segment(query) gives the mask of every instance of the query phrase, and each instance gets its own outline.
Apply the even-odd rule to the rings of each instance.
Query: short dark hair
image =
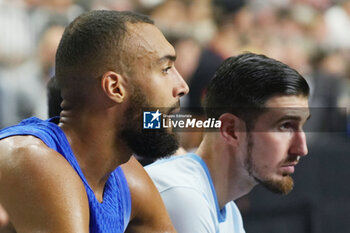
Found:
[[[204,105],[205,112],[208,118],[214,118],[218,119],[221,115],[228,112],[234,114],[246,122],[248,129],[253,127],[253,122],[262,111],[266,101],[273,96],[282,95],[301,95],[307,97],[309,94],[309,87],[305,79],[295,70],[283,63],[263,55],[249,53],[245,53],[240,55],[231,57],[225,60],[217,70],[207,89]]]
[[[48,110],[48,114],[49,118],[56,116],[59,116],[62,110],[60,105],[62,101],[61,92],[56,82],[56,78],[54,77],[52,77],[47,84]]]
[[[72,82],[78,82],[79,76],[90,75],[100,75],[109,70],[116,71],[117,68],[122,69],[120,66],[123,42],[127,31],[127,22],[132,24],[139,23],[155,24],[151,19],[144,15],[132,12],[124,11],[117,11],[97,10],[84,13],[78,17],[66,28],[64,32],[56,53],[56,60],[55,75],[61,88],[71,87]]]

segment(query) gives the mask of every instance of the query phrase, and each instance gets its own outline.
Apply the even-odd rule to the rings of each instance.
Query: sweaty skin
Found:
[[[0,141],[0,169],[2,172],[2,178],[0,181],[0,199],[8,213],[12,223],[0,231],[1,232],[15,232],[13,226],[16,226],[16,232],[89,232],[89,206],[84,186],[78,175],[65,159],[55,151],[49,148],[40,140],[32,136],[15,136],[4,139]]]
[[[8,221],[8,216],[6,211],[2,206],[0,202],[0,229],[4,226],[6,226],[9,220]],[[1,172],[0,174],[0,180],[1,178]]]
[[[129,161],[121,166],[128,182],[132,200],[132,208],[130,222],[126,230],[127,233],[145,233],[176,232],[172,225],[168,214],[158,191],[152,181],[139,162],[132,156]]]
[[[6,225],[8,221],[8,217],[6,212],[3,208],[1,204],[0,205],[0,227],[1,227]]]
[[[139,58],[129,66],[132,71],[127,75],[118,72],[108,71],[102,75],[100,86],[95,86],[87,98],[91,101],[81,109],[67,108],[62,111],[59,125],[66,135],[75,156],[85,177],[98,200],[102,203],[104,186],[110,173],[120,165],[128,161],[133,152],[118,136],[118,131],[123,124],[123,115],[130,103],[130,94],[133,90],[132,84],[137,85],[147,96],[148,101],[154,106],[168,107],[178,102],[180,97],[188,92],[188,87],[174,66],[175,51],[155,26],[142,23],[138,23],[131,26],[143,39],[139,42],[155,47],[153,54],[145,59]],[[11,222],[2,232],[20,232],[29,233],[33,232],[66,233],[89,233],[89,205],[84,185],[79,176],[62,155],[46,146],[41,140],[32,136],[13,136],[0,140],[0,169],[2,176],[0,183],[0,201],[8,212]],[[132,203],[131,221],[126,232],[175,232],[157,191],[140,165],[132,158],[123,168],[130,188]],[[71,106],[69,102],[63,100],[62,106]]]

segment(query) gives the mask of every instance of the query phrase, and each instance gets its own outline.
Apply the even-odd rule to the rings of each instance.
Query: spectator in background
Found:
[[[341,0],[337,2],[340,4],[336,4],[330,8],[325,12],[325,23],[328,31],[327,36],[327,41],[329,46],[334,49],[340,48],[345,49],[350,49],[350,40],[349,42],[350,34],[350,1],[346,0]]]
[[[54,57],[53,56],[62,32],[56,29],[52,30],[52,25],[59,23],[65,25],[79,12],[71,0],[61,1],[41,1],[23,0],[13,1],[5,0],[0,3],[0,32],[3,35],[0,40],[0,90],[1,94],[0,105],[0,126],[7,126],[18,123],[21,119],[29,117],[33,115],[42,118],[47,118],[46,109],[45,89],[46,81],[42,76],[46,76],[44,69],[53,69]],[[47,67],[50,62],[51,68]]]
[[[20,120],[20,117],[26,117],[35,116],[43,119],[47,118],[46,93],[45,87],[49,78],[53,73],[56,50],[64,29],[62,26],[52,26],[47,29],[40,40],[39,47],[35,53],[36,56],[28,60],[24,65],[23,69],[14,69],[11,73],[7,73],[6,77],[0,78],[1,87],[3,98],[0,99],[1,112],[3,113],[3,126],[7,126]]]
[[[203,49],[200,57],[198,63],[198,65],[191,78],[189,81],[189,86],[191,90],[188,96],[189,99],[188,104],[188,108],[195,108],[200,109],[202,99],[205,93],[205,90],[210,80],[219,66],[223,60],[237,52],[238,48],[238,40],[236,30],[233,19],[236,13],[243,4],[240,5],[233,4],[233,6],[229,5],[225,5],[218,9],[216,16],[217,33],[213,36],[208,45]],[[203,114],[203,112],[192,112],[198,114]]]
[[[36,97],[33,103],[33,115],[42,119],[47,118],[47,93],[46,88],[47,84],[50,79],[54,74],[55,64],[55,59],[56,51],[64,30],[64,27],[57,25],[46,28],[47,29],[40,40],[39,47],[37,53],[36,65],[37,69],[35,75],[35,80],[32,81],[32,86],[31,95]]]
[[[21,87],[20,81],[22,76],[31,72],[31,68],[27,61],[33,56],[35,49],[34,35],[32,34],[30,20],[26,7],[21,1],[15,1],[5,0],[0,2],[0,34],[2,35],[0,39],[0,90],[1,94],[0,105],[0,121],[1,119],[0,126],[7,126],[11,124],[16,123],[22,118],[29,117],[31,114],[31,106],[26,106],[26,101],[28,97]]]
[[[96,10],[101,10],[106,9],[120,11],[131,11],[135,10],[136,6],[136,2],[132,0],[91,0],[91,9]]]

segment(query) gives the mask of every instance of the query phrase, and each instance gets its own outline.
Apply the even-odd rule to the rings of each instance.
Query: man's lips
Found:
[[[285,162],[282,166],[283,167],[288,166],[286,167],[291,166],[295,166],[299,163],[300,157],[301,156],[296,156],[296,157],[289,159],[286,161]]]
[[[290,174],[294,173],[295,169],[295,167],[298,163],[298,161],[296,161],[294,162],[288,163],[284,165],[282,165],[282,169],[284,173],[286,173]]]
[[[291,162],[284,165],[282,165],[282,167],[287,166],[296,166],[298,163],[298,161],[294,161],[296,162]]]

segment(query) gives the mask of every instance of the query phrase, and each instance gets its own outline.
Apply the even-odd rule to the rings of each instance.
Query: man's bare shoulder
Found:
[[[136,159],[136,158],[132,156],[129,161],[121,166],[127,180],[132,200],[132,207],[131,218],[139,211],[140,205],[144,205],[145,201],[149,203],[155,200],[150,200],[148,193],[153,192],[158,192],[152,181],[140,163]]]
[[[158,191],[150,178],[140,163],[132,156],[128,162],[122,165],[122,168],[128,183],[131,195],[132,203],[131,220],[126,231],[127,232],[175,232],[169,216]]]
[[[0,140],[0,151],[3,157],[5,155],[2,153],[14,153],[19,152],[25,150],[33,149],[37,149],[41,147],[43,148],[47,147],[39,138],[29,135],[21,135],[17,136],[12,136],[4,138]]]
[[[126,163],[122,165],[123,172],[128,176],[126,177],[129,183],[129,179],[131,182],[128,187],[138,188],[142,188],[147,187],[150,185],[148,182],[145,183],[144,181],[151,181],[148,175],[145,171],[143,167],[137,159],[133,156],[131,156],[130,160]],[[144,187],[139,187],[139,186],[143,186]],[[153,185],[153,184],[154,183],[150,184]]]
[[[33,136],[12,136],[0,140],[0,167],[2,171],[3,175],[3,180],[6,172],[12,173],[25,172],[31,172],[33,176],[38,172],[43,173],[46,169],[50,174],[51,169],[55,167],[57,168],[74,171],[64,157],[54,150],[50,148],[41,140]],[[10,169],[15,168],[17,169]]]
[[[88,203],[84,187],[78,175],[62,155],[50,148],[38,138],[31,136],[14,136],[0,140],[0,170],[2,174],[2,178],[0,181],[0,201],[8,212],[12,224],[17,232],[88,232]]]

